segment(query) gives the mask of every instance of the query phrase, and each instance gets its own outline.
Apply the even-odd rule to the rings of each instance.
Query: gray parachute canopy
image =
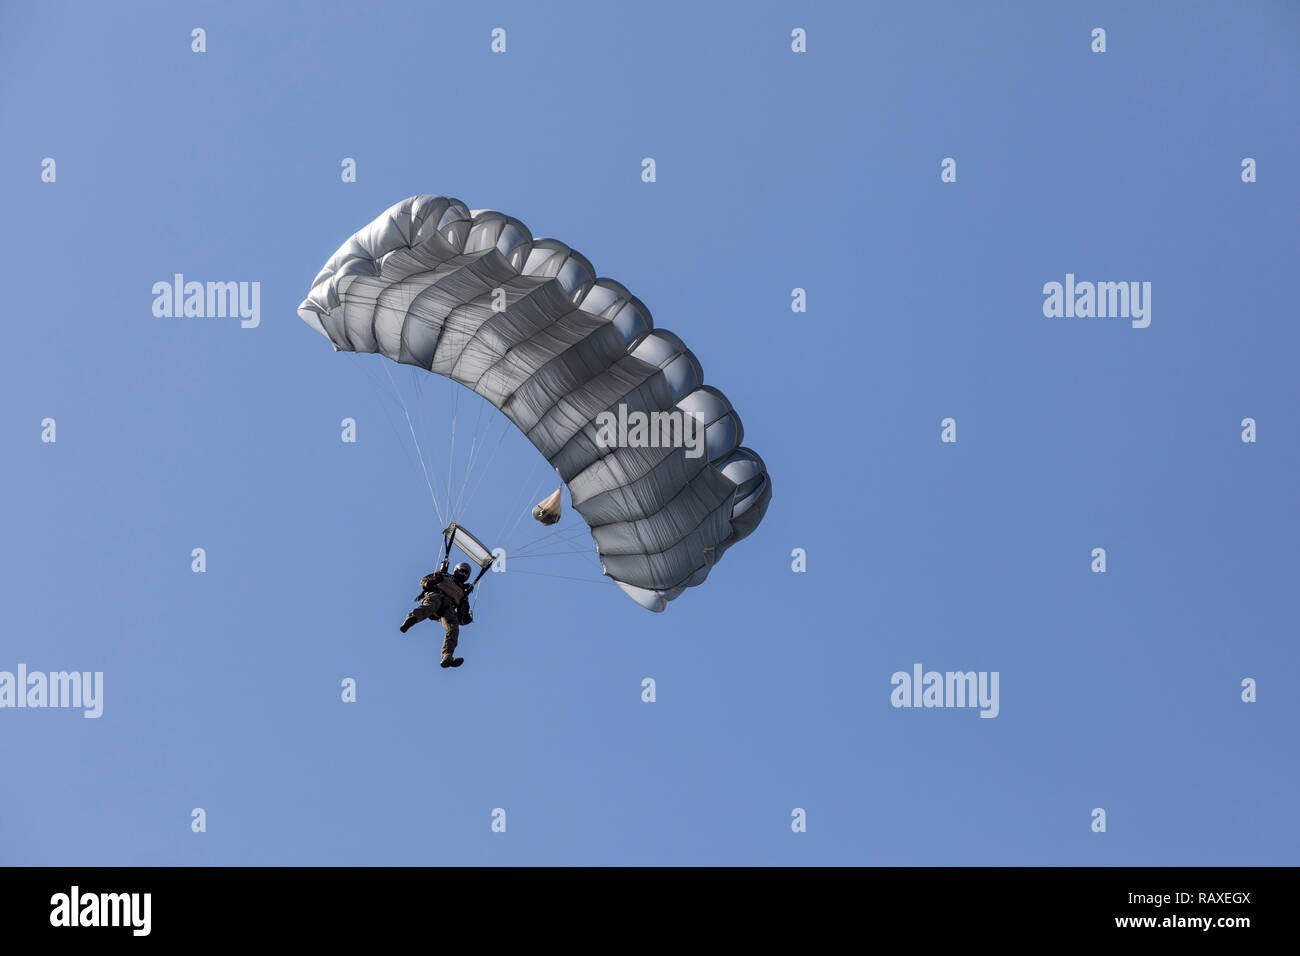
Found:
[[[744,446],[741,420],[721,391],[703,384],[702,365],[675,334],[653,327],[650,311],[619,282],[598,277],[587,258],[555,239],[536,239],[520,221],[495,211],[470,210],[457,199],[421,194],[397,203],[345,242],[316,277],[298,315],[340,350],[376,353],[456,380],[491,402],[543,453],[569,488],[572,505],[590,527],[605,574],[644,607],[659,612],[686,588],[701,584],[725,550],[755,530],[771,501],[771,484],[761,457]],[[704,425],[704,441],[634,447],[613,447],[598,423],[637,421],[636,411],[661,424],[672,411],[689,413]]]

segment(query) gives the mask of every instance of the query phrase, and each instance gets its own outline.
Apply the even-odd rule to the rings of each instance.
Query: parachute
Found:
[[[587,258],[556,239],[535,238],[523,223],[498,211],[470,210],[457,199],[421,194],[395,204],[345,242],[319,272],[299,316],[338,350],[373,353],[456,380],[498,407],[554,467],[569,490],[571,505],[588,525],[605,573],[643,607],[660,612],[686,589],[701,584],[725,551],[755,530],[771,501],[771,483],[763,460],[743,442],[742,421],[722,392],[704,384],[700,361],[675,334],[654,327],[649,309],[618,282],[598,277]],[[680,422],[679,438],[696,428],[702,441],[610,443],[604,434],[611,421],[667,424],[675,412]]]

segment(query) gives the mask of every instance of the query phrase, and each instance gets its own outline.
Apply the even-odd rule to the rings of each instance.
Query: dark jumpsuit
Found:
[[[421,579],[421,594],[415,599],[421,603],[408,614],[406,626],[428,619],[440,620],[444,628],[445,636],[441,651],[442,661],[451,659],[458,644],[459,623],[457,617],[457,607],[463,603],[474,586],[470,584],[460,585],[452,575],[442,571],[437,571]]]

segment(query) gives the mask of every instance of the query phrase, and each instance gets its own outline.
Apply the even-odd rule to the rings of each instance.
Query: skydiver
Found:
[[[445,637],[441,651],[441,668],[460,667],[464,659],[452,656],[457,646],[459,626],[473,622],[467,598],[475,585],[468,583],[471,569],[469,564],[464,562],[457,565],[451,574],[447,574],[449,562],[445,559],[438,570],[420,580],[420,594],[414,599],[419,605],[410,611],[400,629],[403,634],[414,624],[427,619],[440,620],[444,627]]]

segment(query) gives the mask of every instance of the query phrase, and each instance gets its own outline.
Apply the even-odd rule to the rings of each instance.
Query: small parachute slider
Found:
[[[473,562],[485,570],[492,565],[494,558],[492,550],[462,527],[453,523],[443,531],[444,541],[446,545],[446,556],[449,555],[451,546],[456,546]]]
[[[562,487],[557,489],[554,493],[537,504],[532,511],[532,516],[543,525],[548,526],[555,524],[560,520],[562,508],[561,501]]]

